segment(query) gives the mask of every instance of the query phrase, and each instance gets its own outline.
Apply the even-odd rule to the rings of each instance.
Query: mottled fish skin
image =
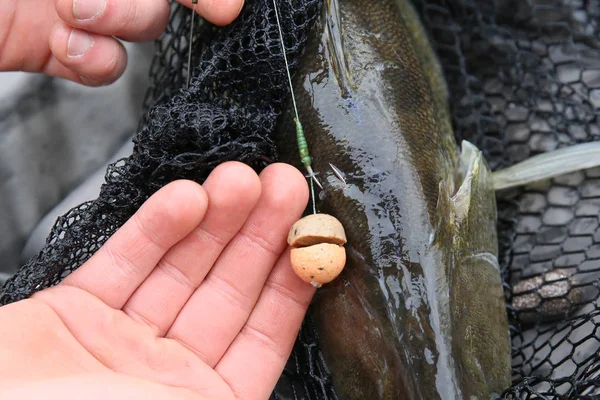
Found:
[[[325,188],[318,204],[319,211],[332,214],[344,224],[348,238],[346,267],[341,276],[318,291],[311,309],[318,330],[321,348],[332,375],[335,388],[341,399],[486,399],[510,386],[510,344],[500,276],[497,268],[496,209],[494,193],[488,167],[477,150],[465,143],[462,159],[453,138],[441,71],[412,7],[405,0],[325,0],[322,22],[317,22],[293,81],[301,119],[315,167]],[[291,108],[280,119],[276,138],[281,160],[300,167]],[[340,181],[329,167],[330,162],[343,172],[346,182]]]

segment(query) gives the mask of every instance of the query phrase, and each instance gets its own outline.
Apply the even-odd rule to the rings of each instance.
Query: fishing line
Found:
[[[276,4],[276,0],[273,0],[274,7],[276,20],[280,38],[281,42],[283,56],[284,60],[292,99],[295,115],[297,120],[300,121],[295,97],[291,75],[287,58],[283,35],[278,13],[278,9]]]
[[[197,7],[198,0],[192,0],[193,7],[192,10],[191,23],[189,39],[188,61],[187,72],[187,83],[186,87],[189,88],[190,81],[191,75],[191,71],[192,49],[193,35],[196,9],[196,5]]]
[[[308,173],[307,177],[310,183],[311,197],[313,205],[313,213],[316,214],[316,201],[313,182],[317,184],[322,189],[324,189],[316,177],[316,173],[312,169],[312,159],[309,154],[308,147],[300,120],[296,102],[290,70],[285,47],[283,34],[279,17],[278,8],[275,0],[273,0],[273,4],[275,13],[276,21],[279,33],[285,66],[294,109],[295,116],[294,121],[296,125],[296,132],[299,151],[301,160]]]
[[[313,215],[317,213],[316,209],[315,194],[314,188],[314,184],[312,179],[309,179],[311,196],[312,200],[313,211]]]

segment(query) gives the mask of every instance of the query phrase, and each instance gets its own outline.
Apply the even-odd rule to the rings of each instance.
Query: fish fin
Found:
[[[478,179],[479,175],[480,164],[482,163],[482,154],[474,145],[467,141],[463,141],[461,144],[461,154],[460,156],[461,166],[463,170],[462,181],[452,199],[455,206],[456,216],[459,223],[468,215],[472,194],[473,181]]]
[[[489,186],[489,173],[481,152],[477,147],[467,141],[463,141],[461,145],[460,166],[460,177],[459,186],[455,191],[452,179],[442,179],[439,184],[439,189],[438,200],[436,208],[436,214],[438,218],[436,225],[436,237],[440,237],[449,233],[457,240],[457,234],[448,232],[446,227],[451,226],[457,231],[461,224],[469,215],[471,203],[473,196],[478,195],[477,191],[478,187],[485,187]]]
[[[497,253],[497,241],[495,227],[497,216],[497,211],[490,170],[480,150],[475,146],[467,141],[463,141],[461,145],[461,163],[463,167],[463,179],[458,189],[452,198],[455,210],[455,222],[458,234],[455,238],[455,245],[472,254],[482,252]],[[488,247],[490,243],[494,243],[492,247]]]
[[[572,172],[595,167],[600,166],[600,141],[596,141],[572,146],[534,156],[524,161],[507,168],[494,172],[492,176],[495,190],[500,190],[518,186],[523,186],[540,180],[544,180]]]
[[[336,77],[339,83],[339,86],[342,91],[342,97],[345,98],[349,96],[351,87],[352,75],[344,49],[344,43],[343,39],[341,10],[339,0],[327,0],[323,11],[327,14],[325,20],[327,25],[326,36],[333,69],[334,69]]]

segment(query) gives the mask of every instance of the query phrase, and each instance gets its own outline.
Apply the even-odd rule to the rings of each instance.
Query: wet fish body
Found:
[[[297,103],[315,167],[325,188],[318,204],[319,211],[334,215],[344,224],[348,238],[346,269],[336,281],[319,290],[311,310],[318,330],[321,348],[332,374],[334,386],[341,399],[488,399],[510,386],[510,342],[501,281],[497,262],[496,207],[491,174],[479,151],[467,142],[459,152],[451,128],[443,76],[414,10],[405,0],[325,0],[322,19],[315,27],[293,81]],[[291,109],[280,121],[277,140],[281,160],[299,166]],[[329,166],[333,163],[344,175],[343,182]]]

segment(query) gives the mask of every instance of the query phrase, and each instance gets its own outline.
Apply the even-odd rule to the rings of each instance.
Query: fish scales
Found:
[[[454,142],[441,70],[413,9],[407,2],[398,0],[325,0],[321,21],[316,24],[294,78],[294,90],[315,170],[319,171],[325,188],[318,203],[319,211],[333,214],[344,224],[348,238],[347,265],[340,278],[318,291],[310,311],[315,321],[322,350],[333,379],[334,386],[341,399],[435,399],[488,398],[510,386],[510,345],[501,282],[496,261],[495,200],[487,166],[476,149],[463,145],[463,158]],[[276,136],[280,159],[300,167],[295,140],[292,109],[280,119]],[[343,183],[328,166],[331,162],[345,174]]]

